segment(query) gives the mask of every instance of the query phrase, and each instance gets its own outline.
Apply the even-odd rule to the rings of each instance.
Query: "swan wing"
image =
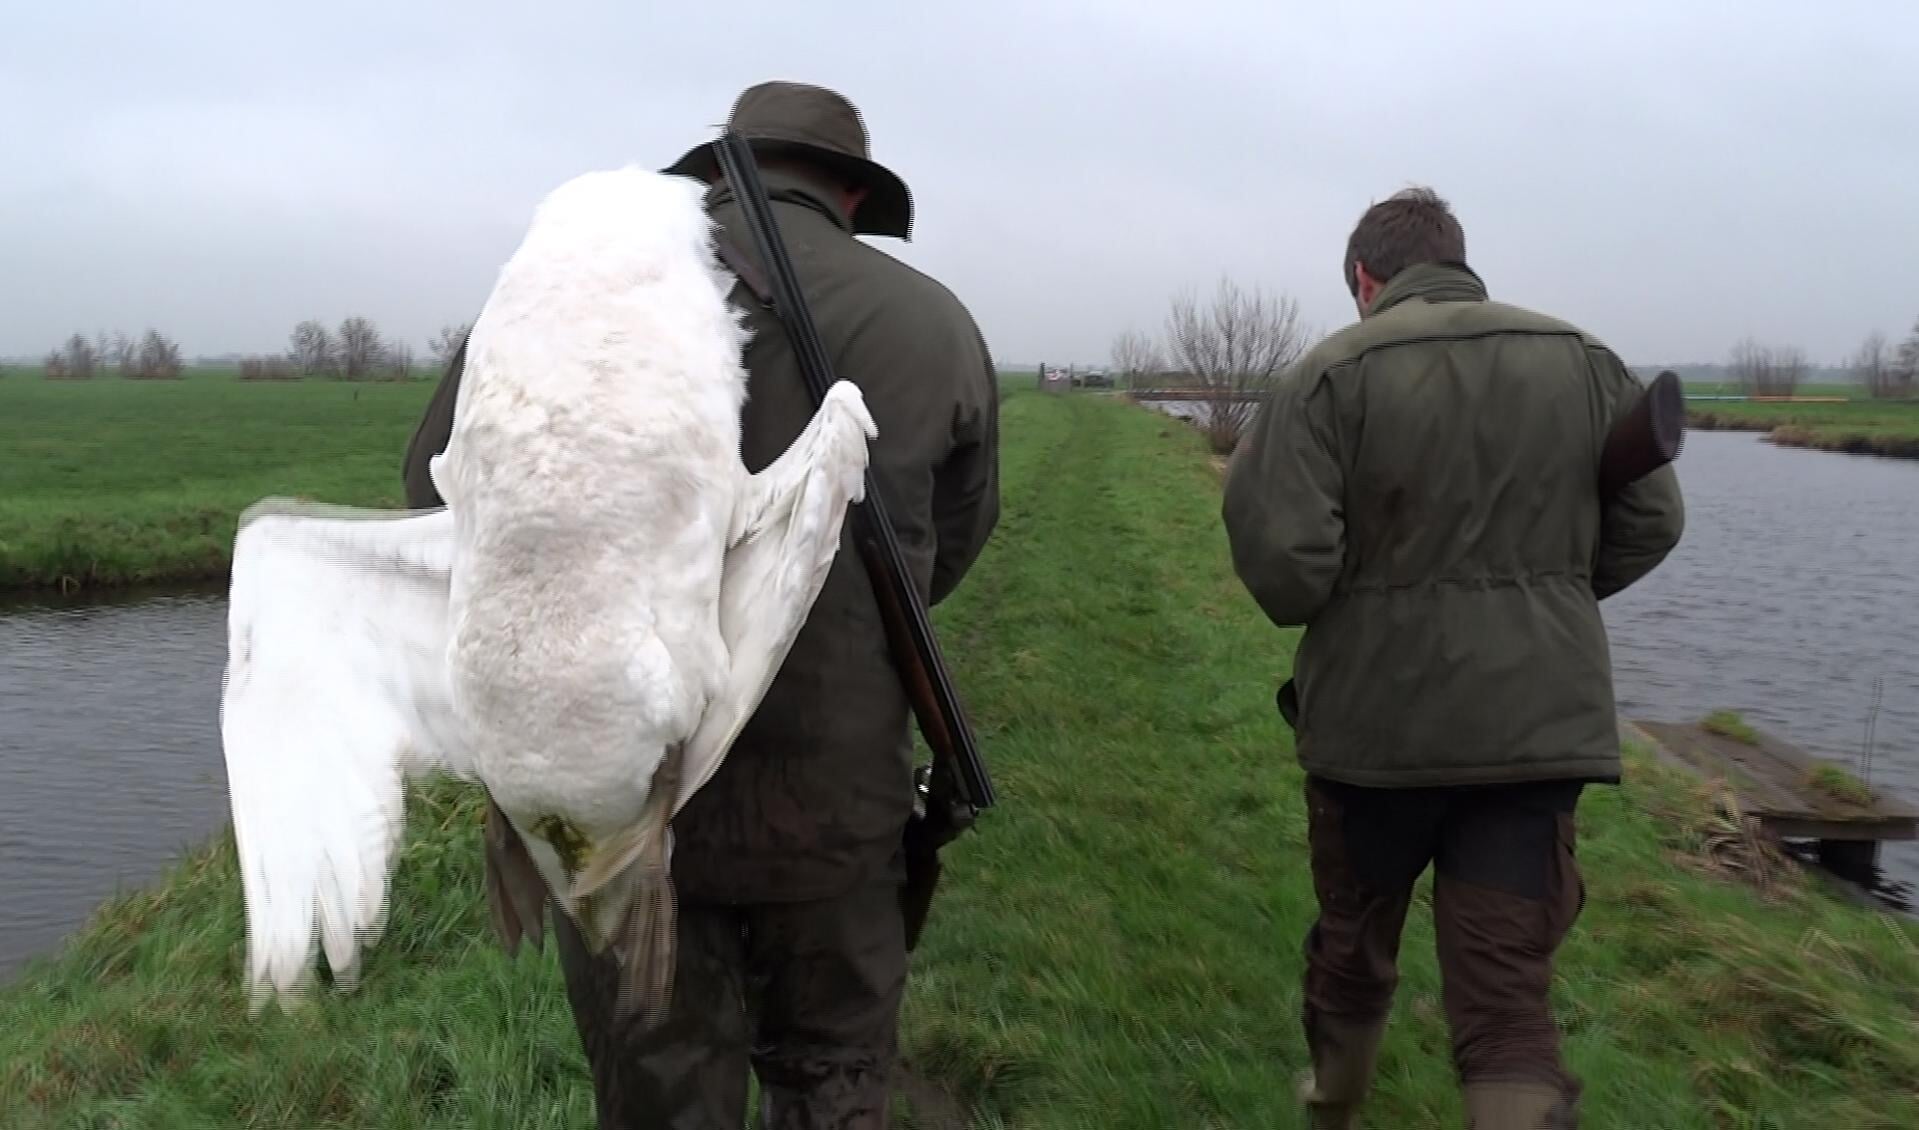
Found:
[[[374,944],[384,926],[389,874],[403,826],[403,792],[406,779],[442,773],[472,779],[450,698],[447,666],[449,576],[454,553],[453,518],[448,510],[394,512],[267,500],[243,514],[235,545],[230,587],[228,656],[219,718],[246,909],[248,990],[256,1012],[271,992],[291,1006],[311,982],[316,932],[337,982],[352,985],[363,946]]]
[[[810,613],[838,550],[849,503],[862,499],[870,442],[878,433],[856,384],[843,380],[834,384],[805,430],[785,453],[749,480],[736,512],[732,545],[725,556],[719,611],[721,633],[729,652],[729,670],[723,689],[710,703],[684,749],[677,811],[717,770],[737,736],[758,707]]]

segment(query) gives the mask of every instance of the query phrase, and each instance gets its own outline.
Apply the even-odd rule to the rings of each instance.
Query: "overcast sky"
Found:
[[[1173,293],[1231,277],[1293,294],[1319,330],[1351,320],[1338,262],[1350,227],[1367,204],[1411,182],[1430,183],[1453,202],[1467,230],[1469,258],[1497,296],[1578,321],[1637,363],[1721,359],[1742,333],[1803,346],[1816,361],[1837,361],[1875,327],[1901,338],[1919,313],[1919,4],[1858,2],[1340,3],[1089,0],[755,3],[271,3],[201,0],[173,5],[66,1],[8,5],[0,51],[0,355],[42,354],[73,330],[162,328],[190,354],[282,348],[295,321],[363,314],[420,348],[439,325],[472,317],[542,194],[578,172],[636,161],[655,168],[710,137],[742,86],[777,77],[840,88],[866,115],[878,156],[909,181],[918,207],[914,242],[873,241],[943,280],[971,307],[1001,361],[1104,361],[1119,330],[1158,327]]]

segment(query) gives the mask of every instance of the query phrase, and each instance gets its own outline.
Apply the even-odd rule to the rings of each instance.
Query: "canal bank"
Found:
[[[1728,431],[1761,433],[1776,445],[1837,453],[1919,461],[1919,400],[1869,400],[1849,399],[1837,403],[1698,400],[1688,402],[1688,429],[1699,432]]]

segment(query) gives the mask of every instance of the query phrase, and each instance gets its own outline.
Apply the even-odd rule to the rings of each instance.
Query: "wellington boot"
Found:
[[[1463,1087],[1469,1130],[1577,1130],[1576,1106],[1557,1088],[1543,1082],[1474,1082]]]
[[[1299,1097],[1309,1110],[1309,1125],[1315,1130],[1353,1130],[1359,1125],[1358,1116],[1372,1080],[1387,1019],[1358,1023],[1324,1015],[1317,1017],[1309,1035],[1314,1061],[1313,1069],[1300,1079]]]

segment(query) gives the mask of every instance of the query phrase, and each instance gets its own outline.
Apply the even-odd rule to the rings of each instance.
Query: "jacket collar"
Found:
[[[1420,263],[1405,269],[1388,281],[1377,296],[1368,316],[1377,315],[1407,300],[1416,298],[1433,302],[1460,301],[1485,301],[1488,296],[1487,288],[1478,275],[1464,263],[1449,262],[1445,263]]]
[[[759,173],[769,201],[797,204],[817,212],[849,235],[853,234],[853,224],[827,198],[822,192],[805,178],[784,170],[762,168]],[[707,191],[706,204],[709,211],[738,203],[732,186],[720,180]]]

